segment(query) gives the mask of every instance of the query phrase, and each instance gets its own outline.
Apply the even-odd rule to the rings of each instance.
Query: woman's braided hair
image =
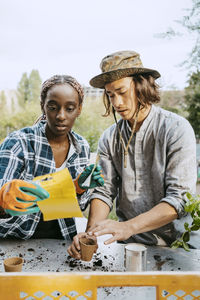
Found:
[[[79,104],[81,105],[83,101],[84,96],[84,92],[82,87],[75,78],[72,77],[67,75],[55,75],[45,81],[44,82],[42,85],[41,92],[40,97],[41,95],[41,103],[42,107],[44,105],[48,90],[55,85],[64,84],[68,84],[70,85],[77,91],[79,99]]]

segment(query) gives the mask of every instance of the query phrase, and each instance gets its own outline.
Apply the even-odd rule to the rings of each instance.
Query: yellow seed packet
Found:
[[[36,183],[43,187],[47,191],[49,192],[50,198],[37,202],[40,209],[43,214],[44,220],[45,221],[63,218],[80,217],[84,217],[80,209],[76,195],[75,187],[71,176],[68,169],[66,168],[62,170],[54,173],[53,173],[36,177],[32,180]]]

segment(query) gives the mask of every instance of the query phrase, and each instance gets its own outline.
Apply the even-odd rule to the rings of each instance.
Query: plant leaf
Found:
[[[183,241],[183,247],[186,251],[190,251],[188,244]]]
[[[188,242],[190,238],[190,235],[188,231],[187,231],[185,232],[184,233],[182,238],[183,240],[183,242]]]

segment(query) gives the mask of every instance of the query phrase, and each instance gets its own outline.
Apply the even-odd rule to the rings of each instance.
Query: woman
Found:
[[[0,186],[13,179],[18,179],[26,181],[31,181],[34,177],[58,171],[64,168],[68,168],[76,187],[78,201],[82,210],[86,209],[89,194],[86,189],[82,184],[92,169],[92,165],[88,166],[83,172],[89,161],[90,150],[87,141],[71,130],[76,119],[81,113],[83,98],[83,90],[79,83],[72,77],[65,75],[55,75],[43,83],[41,91],[41,107],[43,114],[43,120],[31,127],[24,128],[10,134],[0,146]],[[42,216],[41,211],[37,213],[2,219],[0,223],[0,238],[15,237],[24,239],[33,238],[58,238],[71,239],[76,233],[76,228],[74,219],[70,218],[44,222]],[[93,174],[89,189],[104,183],[100,173],[100,167],[98,166]]]

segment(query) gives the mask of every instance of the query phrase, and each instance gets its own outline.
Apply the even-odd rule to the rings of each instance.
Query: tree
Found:
[[[188,119],[194,129],[197,139],[200,139],[200,73],[199,69],[200,61],[200,0],[192,0],[192,7],[187,10],[187,14],[184,16],[182,20],[176,21],[181,24],[183,29],[186,29],[187,32],[193,36],[194,41],[194,45],[188,58],[187,61],[183,62],[190,70],[190,75],[189,73],[190,78],[188,82],[189,84],[185,91],[185,97],[187,105]],[[176,32],[171,28],[161,36],[163,37],[173,37],[181,34]]]
[[[41,83],[42,83],[38,70],[32,70],[29,77],[29,83],[30,97],[30,101],[37,102],[39,102],[40,96]]]
[[[189,9],[187,9],[187,13],[183,18],[182,20],[175,21],[178,23],[182,26],[182,29],[185,29],[187,33],[188,33],[193,36],[194,44],[190,54],[189,55],[187,60],[183,62],[189,69],[193,69],[195,71],[199,70],[200,60],[200,0],[192,0],[192,7]],[[165,33],[159,34],[156,36],[162,37],[166,37],[171,38],[177,36],[183,36],[185,32],[175,32],[173,28],[169,28]]]
[[[36,102],[40,103],[39,102],[40,93],[41,85],[41,79],[38,70],[32,70],[29,77],[28,77],[27,73],[23,73],[22,77],[18,85],[17,92],[18,102],[21,107],[23,107],[25,103]]]
[[[25,103],[22,109],[12,114],[4,114],[0,119],[0,129],[1,127],[0,136],[0,143],[2,139],[3,139],[11,132],[27,126],[32,126],[37,118],[41,115],[41,111],[39,103],[31,102],[29,103]]]
[[[6,104],[6,96],[4,91],[1,91],[0,96],[0,108],[1,114],[3,112],[4,113],[5,112]]]
[[[17,92],[17,96],[19,105],[23,107],[26,102],[30,99],[29,80],[26,72],[22,74],[22,77],[18,85]]]
[[[200,139],[200,71],[199,71],[192,73],[192,74],[190,78],[188,87],[185,90],[185,96],[188,114],[188,116],[187,118],[191,124],[195,132],[197,139]]]
[[[174,90],[161,91],[161,101],[159,105],[163,108],[183,116],[186,117],[187,114],[185,109],[186,107],[184,95],[185,94],[183,90],[178,90],[172,89]]]
[[[15,107],[14,98],[12,96],[11,101],[11,112],[14,112],[15,111]]]
[[[189,11],[188,15],[184,16],[183,20],[179,22],[183,25],[183,27],[187,29],[187,31],[195,36],[195,40],[193,48],[189,56],[189,63],[190,67],[193,67],[193,65],[197,71],[199,69],[200,61],[200,0],[192,0],[193,4],[192,8]]]
[[[112,124],[114,123],[114,120],[112,116],[110,117],[105,117],[101,116],[105,113],[105,107],[104,109],[103,101],[101,96],[97,96],[97,98],[94,94],[94,96],[86,96],[84,100],[82,112],[80,116],[76,121],[75,126],[74,124],[73,130],[83,136],[88,142],[90,146],[91,150],[91,152],[95,152],[97,151],[98,141],[100,137],[104,130]]]

